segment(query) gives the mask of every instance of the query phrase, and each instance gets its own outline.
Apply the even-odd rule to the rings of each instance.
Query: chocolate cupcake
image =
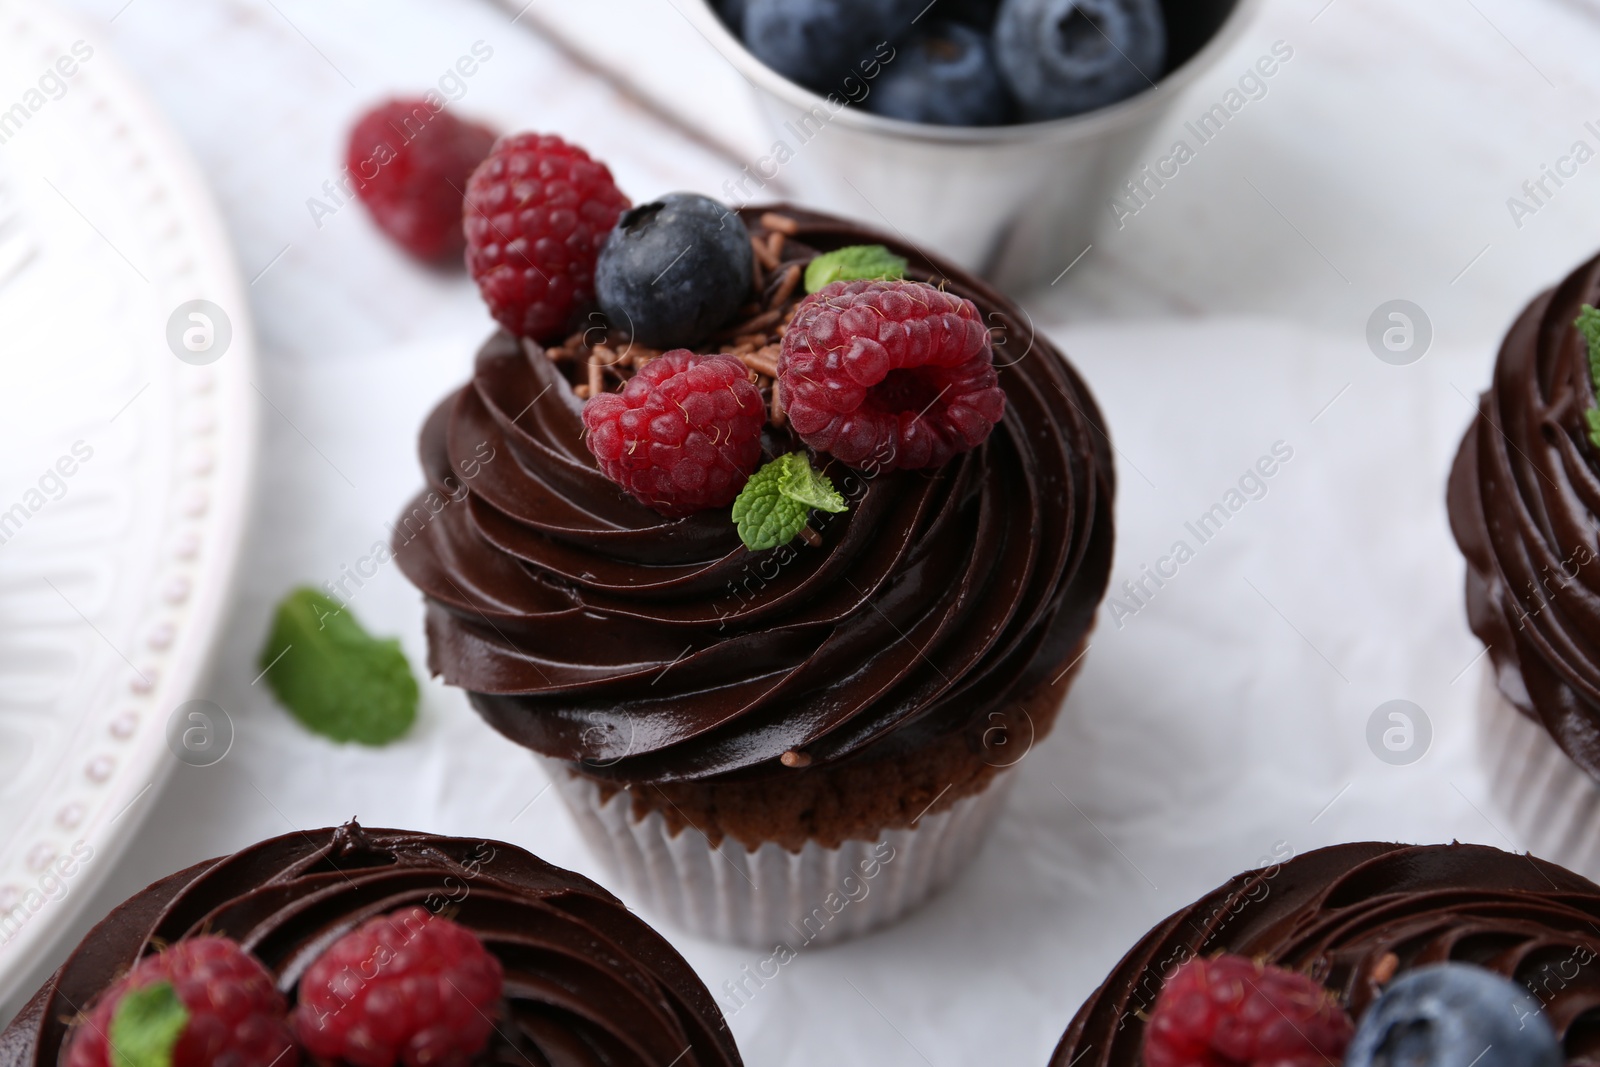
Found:
[[[1324,848],[1236,878],[1160,923],[1135,946],[1077,1013],[1051,1059],[1052,1067],[1153,1067],[1170,1062],[1174,1024],[1192,1029],[1207,1022],[1181,1012],[1162,1020],[1163,994],[1188,967],[1239,965],[1260,975],[1242,983],[1253,994],[1273,998],[1274,990],[1307,983],[1318,996],[1279,999],[1284,1012],[1302,1015],[1276,1034],[1288,1046],[1263,1057],[1286,1063],[1370,1064],[1372,1044],[1406,1039],[1404,1006],[1392,1003],[1398,992],[1418,981],[1437,982],[1441,964],[1469,965],[1516,984],[1507,994],[1524,1002],[1510,1018],[1521,1033],[1558,1043],[1566,1063],[1593,1063],[1600,1050],[1600,886],[1549,862],[1478,845],[1411,846],[1363,842]],[[1271,1009],[1241,1021],[1245,1034],[1217,1025],[1218,1039],[1248,1042],[1280,1018]],[[1307,1020],[1322,1019],[1331,1047],[1314,1049],[1322,1036]],[[1482,1063],[1504,1063],[1505,1047]],[[1429,1062],[1401,1056],[1386,1062]],[[1225,1012],[1225,994],[1212,1002]]]
[[[499,332],[480,351],[472,381],[444,401],[422,428],[420,454],[429,485],[395,527],[394,550],[404,572],[425,593],[431,670],[470,693],[473,706],[500,732],[537,753],[623,891],[702,935],[771,947],[774,938],[828,941],[892,921],[949,881],[982,844],[1019,760],[1053,726],[1107,584],[1113,544],[1111,447],[1098,409],[1080,378],[1015,305],[973,277],[892,238],[835,218],[786,207],[739,212],[757,251],[749,302],[698,351],[737,355],[770,418],[760,432],[762,458],[784,457],[807,448],[773,383],[809,265],[821,253],[878,244],[905,258],[905,276],[988,328],[1004,411],[981,444],[925,469],[881,469],[846,453],[845,433],[814,456],[849,510],[815,515],[798,540],[755,552],[745,546],[725,507],[669,521],[608,481],[584,443],[584,398],[615,390],[659,354],[602,325],[546,348]]]
[[[1490,384],[1464,437],[1449,480],[1448,499],[1451,527],[1466,561],[1466,601],[1471,628],[1488,648],[1481,708],[1483,748],[1497,797],[1519,827],[1529,848],[1588,875],[1600,874],[1600,641],[1600,446],[1596,441],[1596,385],[1589,342],[1576,325],[1586,305],[1600,303],[1599,258],[1586,264],[1528,306],[1505,337]]]
[[[279,1065],[296,1063],[304,1046],[305,983],[316,981],[321,960],[392,916],[406,919],[395,954],[364,954],[360,978],[335,987],[338,1001],[328,1028],[356,1026],[362,1013],[381,1013],[377,1029],[400,1027],[397,1017],[426,1015],[428,1007],[408,1004],[392,982],[383,1005],[362,996],[405,971],[437,964],[417,958],[418,947],[443,930],[484,958],[480,973],[503,975],[503,988],[489,992],[481,1014],[465,1013],[484,1046],[466,1062],[443,1055],[427,1061],[489,1064],[576,1063],[738,1065],[741,1059],[710,993],[673,948],[601,887],[506,843],[362,828],[353,822],[340,828],[287,835],[165,877],[119,906],[96,926],[0,1035],[0,1066],[9,1067],[95,1062],[79,1044],[99,1036],[103,1062],[106,1030],[116,1043],[123,1020],[103,1026],[106,1003],[152,968],[196,945],[235,954],[246,970],[265,971],[262,1011],[290,1012],[275,1025],[293,1031]],[[206,974],[211,1000],[236,1021],[231,1034],[213,1024],[208,1062],[254,1063],[248,1055],[215,1051],[241,1041],[263,1047],[261,1063],[273,1061],[272,1044],[259,1045],[263,1025],[237,1026],[241,988],[225,988],[214,963]],[[190,1001],[208,994],[176,980],[194,1021],[213,1009]],[[466,980],[444,971],[441,984],[447,998]],[[179,1037],[177,1064],[195,1057]]]

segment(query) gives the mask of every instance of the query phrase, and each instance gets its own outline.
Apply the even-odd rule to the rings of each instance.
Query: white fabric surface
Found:
[[[1512,848],[1473,757],[1474,642],[1463,623],[1460,561],[1445,527],[1443,477],[1504,325],[1525,299],[1592,249],[1599,219],[1588,173],[1523,231],[1507,233],[1503,199],[1582,131],[1581,34],[1597,32],[1578,4],[1478,2],[1500,31],[1457,3],[1419,2],[1402,14],[1378,0],[1284,0],[1240,49],[1240,67],[1275,37],[1296,33],[1306,64],[1174,194],[1097,247],[1054,292],[1027,301],[1069,351],[1106,410],[1119,451],[1117,584],[1134,579],[1280,440],[1294,457],[1122,629],[1106,612],[1061,726],[1029,755],[996,837],[956,888],[901,926],[856,943],[803,954],[730,1020],[751,1065],[1041,1064],[1085,995],[1150,924],[1263,856],[1351,839],[1473,840]],[[273,835],[346,820],[509,839],[563,866],[598,873],[531,758],[482,726],[459,694],[429,681],[417,730],[386,751],[339,747],[300,730],[252,680],[272,605],[293,583],[320,583],[365,553],[419,482],[414,434],[430,406],[464,378],[489,322],[467,280],[415,269],[388,247],[354,206],[314,226],[304,205],[337,170],[343,134],[357,109],[386,91],[424,88],[480,38],[496,49],[459,107],[509,128],[535,126],[571,135],[607,160],[636,199],[674,188],[718,189],[729,165],[661,128],[486,3],[132,0],[72,0],[169,110],[214,183],[251,286],[262,343],[262,387],[284,413],[266,412],[257,517],[236,609],[208,693],[237,723],[233,753],[212,769],[181,767],[91,915],[175,868]],[[1429,306],[1440,340],[1424,361],[1403,369],[1378,362],[1361,336],[1370,309],[1398,295]],[[1364,741],[1371,711],[1394,697],[1422,705],[1435,729],[1431,752],[1412,767],[1381,763]],[[391,565],[363,589],[353,606],[370,629],[400,635],[415,665],[424,661],[419,598]],[[667,931],[715,991],[762,958]],[[1488,242],[1493,248],[1453,286],[1450,279]],[[1508,35],[1562,87],[1528,69]]]

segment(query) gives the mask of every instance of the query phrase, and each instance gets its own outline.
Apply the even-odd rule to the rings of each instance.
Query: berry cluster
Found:
[[[1560,1067],[1565,1057],[1541,1006],[1524,986],[1475,965],[1453,962],[1420,967],[1395,978],[1399,957],[1389,954],[1379,958],[1367,980],[1384,989],[1356,1024],[1334,995],[1310,977],[1247,958],[1226,955],[1184,963],[1166,981],[1146,1024],[1143,1051],[1144,1067],[1458,1067]]]
[[[876,472],[934,467],[981,445],[1005,414],[988,331],[972,302],[903,276],[908,263],[881,246],[853,246],[821,255],[792,241],[799,224],[781,215],[764,216],[765,239],[754,235],[739,213],[707,197],[679,192],[633,209],[605,166],[558,137],[526,132],[487,145],[492,133],[413,101],[394,101],[364,116],[351,136],[352,169],[370,152],[386,161],[360,189],[378,222],[405,247],[426,258],[464,247],[466,264],[493,316],[508,332],[541,344],[552,359],[582,364],[574,392],[585,400],[585,440],[603,474],[643,504],[672,519],[732,505],[764,459],[764,430],[775,427],[766,460],[778,459],[783,437],[844,463]],[[747,509],[746,527],[787,531],[794,522],[768,524],[766,508]],[[585,323],[564,345],[552,342]]]
[[[980,445],[1005,414],[989,334],[976,307],[968,300],[901,276],[906,262],[878,247],[845,249],[812,260],[779,258],[795,223],[768,215],[769,240],[755,239],[738,213],[701,195],[674,194],[630,210],[603,167],[556,138],[522,135],[502,140],[470,180],[467,205],[468,265],[497,319],[511,332],[543,342],[572,327],[597,302],[609,328],[583,331],[545,350],[552,359],[579,365],[586,442],[602,473],[641,503],[674,520],[732,504],[761,462],[768,411],[805,446],[853,466],[879,471],[933,467]],[[799,280],[823,273],[843,278],[804,298]],[[778,291],[767,297],[767,275]]]
[[[486,1049],[502,995],[503,975],[500,963],[471,931],[418,906],[370,919],[334,942],[307,970],[297,987],[297,1003],[291,1011],[267,969],[238,943],[218,935],[188,938],[141,960],[128,974],[102,993],[68,1038],[66,1067],[108,1067],[132,1062],[184,1067],[296,1067],[303,1052],[318,1062],[370,1067],[465,1067]]]

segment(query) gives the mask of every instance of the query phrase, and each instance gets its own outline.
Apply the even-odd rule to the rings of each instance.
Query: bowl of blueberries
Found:
[[[774,138],[767,155],[749,162],[722,190],[734,204],[761,202],[786,189],[825,209],[880,222],[1010,290],[1050,282],[1085,250],[1100,219],[1111,217],[1110,197],[1181,90],[1206,71],[1240,34],[1260,0],[690,0],[686,13],[755,88]]]

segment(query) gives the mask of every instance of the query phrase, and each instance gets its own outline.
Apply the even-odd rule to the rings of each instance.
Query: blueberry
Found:
[[[749,299],[753,278],[753,252],[748,231],[737,214],[715,200],[692,193],[675,193],[622,214],[601,252],[596,269],[596,290],[600,306],[614,326],[630,330],[634,339],[643,345],[664,349],[687,347],[704,340]]]
[[[752,53],[783,76],[823,94],[833,94],[843,99],[855,97],[858,91],[845,79],[860,78],[861,73],[892,55],[892,43],[907,36],[929,0],[747,0],[744,27],[745,43]]]
[[[1396,978],[1365,1013],[1347,1050],[1343,1067],[1533,1067],[1562,1067],[1565,1055],[1540,1006],[1524,986],[1469,964],[1447,963],[1420,968]]]
[[[1011,102],[991,54],[988,38],[976,29],[953,22],[934,28],[902,46],[896,59],[887,67],[865,102],[866,109],[878,114],[914,122],[956,126],[996,125],[1007,121]]]
[[[1167,48],[1166,22],[1159,0],[1003,0],[995,30],[995,52],[1000,68],[1028,118],[1042,120],[1073,115],[1112,104],[1151,86],[1162,74]]]

